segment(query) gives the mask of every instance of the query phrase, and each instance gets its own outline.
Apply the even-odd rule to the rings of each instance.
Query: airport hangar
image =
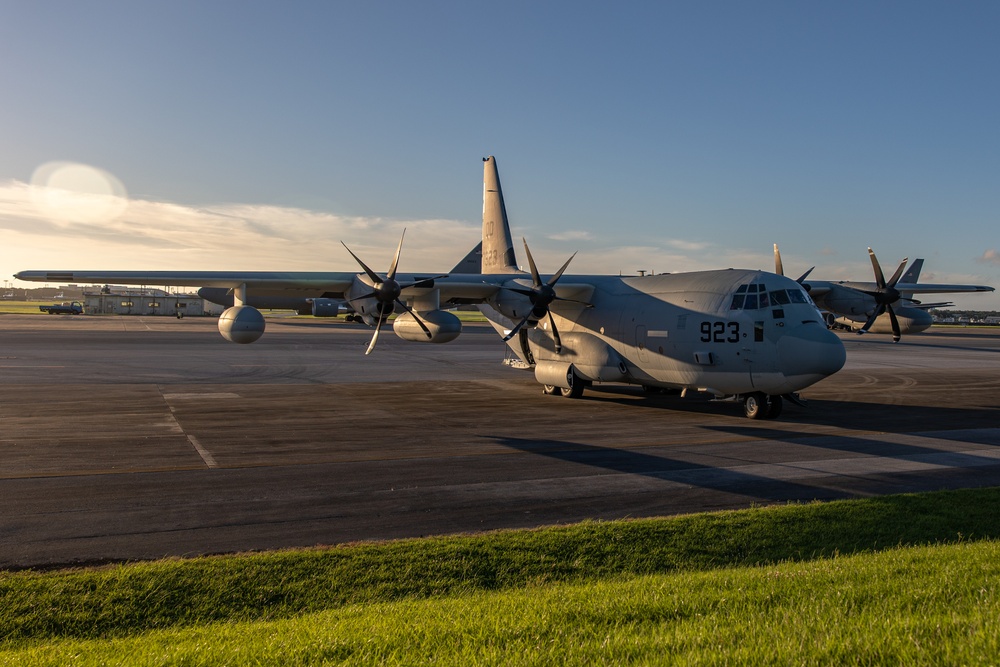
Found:
[[[189,316],[218,315],[223,308],[205,301],[196,294],[184,294],[168,293],[162,290],[131,289],[111,292],[84,292],[83,306],[86,314],[163,316]]]

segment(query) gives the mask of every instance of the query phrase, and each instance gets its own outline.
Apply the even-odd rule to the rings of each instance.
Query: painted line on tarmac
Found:
[[[185,433],[185,435],[189,441],[204,461],[207,467],[212,468],[218,468],[218,465],[214,458],[208,450],[204,448],[195,436]]]
[[[228,393],[214,394],[180,393],[164,394],[162,386],[157,385],[158,390],[170,412],[168,418],[178,432],[184,435],[208,468],[213,469],[220,467],[213,456],[199,441],[195,436],[184,431],[183,427],[177,420],[174,413],[175,411],[173,406],[170,402],[171,398],[191,399],[209,397],[218,397],[221,395],[227,398],[238,395]]]

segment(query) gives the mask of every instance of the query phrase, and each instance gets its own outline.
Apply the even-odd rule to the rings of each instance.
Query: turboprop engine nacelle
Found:
[[[218,322],[218,327],[221,334],[228,341],[240,344],[247,344],[257,341],[265,331],[265,319],[258,309],[248,306],[236,306],[226,309],[221,315]]]
[[[896,307],[895,311],[901,332],[909,334],[923,332],[934,323],[931,315],[922,309],[910,307]],[[873,333],[880,333],[887,334],[892,333],[891,321],[887,313],[878,317],[869,331]],[[862,316],[857,319],[842,317],[837,319],[836,321],[854,329],[858,328],[865,323],[867,316]]]
[[[527,315],[532,309],[532,303],[528,297],[511,289],[502,289],[486,302],[506,317],[516,321]],[[517,289],[528,289],[530,285],[530,280],[526,286],[520,282],[512,281],[504,285]]]
[[[441,310],[428,311],[416,313],[430,333],[430,339],[411,313],[407,312],[401,314],[396,317],[393,324],[393,330],[398,337],[406,340],[416,342],[447,343],[458,337],[461,332],[462,325],[458,317],[449,312]]]
[[[867,319],[867,314],[871,312],[877,305],[874,298],[856,290],[837,285],[833,285],[828,293],[822,299],[823,306],[844,316],[858,316],[862,323]]]
[[[311,300],[311,314],[315,317],[338,317],[341,307],[341,301],[337,299],[319,298],[315,298]]]
[[[588,381],[607,382],[625,382],[629,374],[628,368],[621,356],[606,343],[595,336],[582,332],[570,332],[562,334],[562,344],[560,353],[555,353],[552,340],[546,332],[532,337],[534,345],[532,349],[536,362],[536,378],[540,383],[563,387],[559,382],[552,381],[551,377],[565,376],[568,370],[567,366],[572,366],[577,376]],[[543,375],[551,379],[545,380],[541,379]]]

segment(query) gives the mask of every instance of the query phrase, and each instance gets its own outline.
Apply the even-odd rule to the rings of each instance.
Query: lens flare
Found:
[[[54,222],[63,223],[93,223],[108,222],[119,218],[129,206],[125,186],[113,175],[101,169],[85,164],[61,161],[44,163],[34,171],[31,180],[31,196],[33,203],[42,215]]]

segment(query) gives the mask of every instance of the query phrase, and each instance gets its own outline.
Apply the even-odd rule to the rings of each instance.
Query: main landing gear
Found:
[[[550,385],[543,385],[543,394],[548,395],[560,395],[566,398],[578,398],[582,396],[587,382],[579,377],[572,370],[567,376],[567,381],[570,386],[567,388]]]
[[[774,419],[781,415],[783,404],[783,397],[779,395],[769,395],[762,392],[753,392],[735,397],[731,396],[728,400],[735,398],[742,401],[745,417],[755,420]],[[571,373],[566,377],[570,386],[566,388],[547,384],[542,384],[544,395],[560,395],[567,398],[577,398],[581,397],[588,382],[580,378],[575,373]],[[790,398],[794,403],[802,405],[793,393]]]
[[[761,392],[753,392],[742,396],[744,412],[746,417],[757,420],[764,419],[774,419],[780,415],[783,401],[781,395],[768,395]]]

